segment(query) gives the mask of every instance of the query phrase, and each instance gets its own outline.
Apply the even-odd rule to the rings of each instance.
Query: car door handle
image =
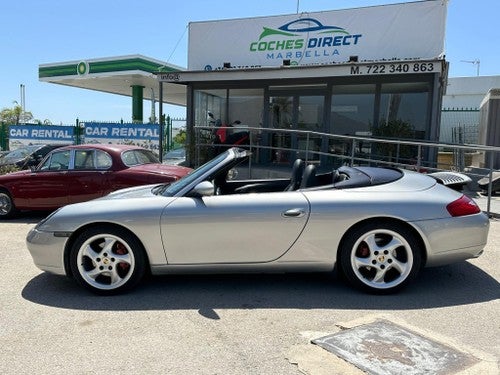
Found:
[[[285,217],[295,217],[299,218],[304,216],[305,215],[305,211],[302,209],[290,209],[283,212],[282,211],[282,216]]]

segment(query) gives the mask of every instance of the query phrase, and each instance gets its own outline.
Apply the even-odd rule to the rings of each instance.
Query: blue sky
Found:
[[[131,98],[45,83],[38,80],[38,68],[40,64],[127,55],[140,54],[180,66],[187,67],[187,26],[189,22],[286,14],[296,13],[298,4],[299,12],[311,12],[406,2],[385,0],[271,0],[234,1],[220,0],[190,0],[178,1],[156,0],[88,0],[81,2],[62,0],[19,0],[3,2],[1,7],[0,36],[0,45],[3,51],[0,60],[0,109],[13,106],[14,101],[20,102],[20,83],[25,85],[26,110],[32,112],[35,118],[42,120],[48,119],[55,124],[74,124],[76,118],[88,121],[93,120],[126,121],[131,119]],[[480,76],[500,75],[500,28],[496,27],[500,6],[500,0],[449,0],[446,30],[446,58],[450,63],[450,77],[475,76],[477,65],[461,61],[480,60]],[[182,115],[184,111],[178,108],[167,107],[166,112],[174,116]],[[145,118],[149,107],[146,100],[144,104]]]

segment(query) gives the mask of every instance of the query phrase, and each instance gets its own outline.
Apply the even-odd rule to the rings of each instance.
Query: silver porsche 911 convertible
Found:
[[[149,270],[152,274],[187,273],[332,271],[335,266],[349,283],[368,292],[384,294],[398,291],[416,277],[422,267],[442,265],[480,256],[486,243],[489,226],[488,218],[469,197],[437,183],[435,179],[415,172],[391,168],[361,167],[342,167],[329,173],[317,173],[315,165],[306,165],[300,160],[295,161],[289,179],[243,180],[230,178],[235,167],[250,158],[250,152],[233,147],[171,185],[151,185],[120,190],[98,199],[61,208],[37,224],[27,236],[27,245],[36,265],[44,271],[73,277],[79,284],[98,294],[114,294],[133,288]]]

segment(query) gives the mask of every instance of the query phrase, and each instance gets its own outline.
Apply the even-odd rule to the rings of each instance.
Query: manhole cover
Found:
[[[380,320],[376,322],[360,326],[314,340],[313,343],[342,358],[370,374],[390,375],[395,374],[451,374],[475,364],[477,360],[473,357],[426,338],[388,321]]]

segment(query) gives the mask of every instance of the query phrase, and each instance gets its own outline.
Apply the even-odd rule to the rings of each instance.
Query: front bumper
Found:
[[[28,249],[36,266],[40,269],[55,274],[66,275],[66,271],[64,265],[64,251],[67,239],[67,237],[56,237],[53,232],[46,232],[33,228],[28,234],[26,240]]]

